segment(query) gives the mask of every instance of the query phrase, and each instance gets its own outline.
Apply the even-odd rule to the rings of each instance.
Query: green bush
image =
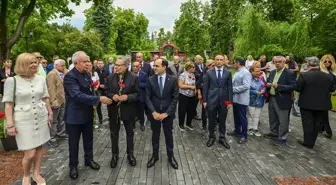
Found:
[[[1,118],[0,121],[0,138],[5,138],[6,136],[6,131],[4,127],[4,118]]]

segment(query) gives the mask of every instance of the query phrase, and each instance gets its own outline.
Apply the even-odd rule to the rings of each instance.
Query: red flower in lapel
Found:
[[[224,101],[225,105],[231,105],[231,102],[229,101]]]

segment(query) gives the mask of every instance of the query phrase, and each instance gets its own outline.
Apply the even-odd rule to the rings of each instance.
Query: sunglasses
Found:
[[[35,57],[38,59],[42,59],[44,57]]]
[[[331,64],[333,63],[330,61],[325,61],[324,64],[328,63]]]
[[[42,64],[46,64],[46,62],[42,62]]]

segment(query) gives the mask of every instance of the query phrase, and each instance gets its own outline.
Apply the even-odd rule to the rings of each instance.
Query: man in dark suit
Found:
[[[77,168],[78,164],[78,153],[80,137],[82,133],[83,138],[85,165],[90,167],[95,170],[99,170],[100,166],[93,160],[93,106],[97,106],[99,102],[106,104],[112,103],[112,100],[104,96],[94,96],[91,77],[89,74],[89,57],[82,51],[78,51],[72,57],[72,61],[74,64],[74,68],[65,75],[64,79],[65,101],[66,99],[64,121],[65,121],[69,139],[68,138],[69,146],[69,156],[70,178],[74,180],[78,178],[78,172]]]
[[[296,91],[300,92],[298,106],[299,104],[302,121],[304,136],[303,135],[304,140],[298,140],[298,143],[308,148],[313,149],[316,140],[320,129],[320,124],[322,120],[324,112],[331,109],[331,104],[329,96],[329,93],[334,91],[332,79],[329,75],[325,73],[320,71],[319,66],[319,59],[316,57],[308,57],[307,59],[308,71],[300,74],[297,82],[297,86]]]
[[[198,80],[198,79],[202,77],[202,73],[203,73],[205,68],[203,62],[203,57],[199,55],[196,55],[195,58],[195,74],[194,72],[195,76],[197,82]],[[197,114],[197,105],[195,108],[195,115],[194,119],[197,120],[201,120],[201,119]]]
[[[113,74],[114,66],[113,62],[113,58],[111,57],[108,58],[108,63],[105,67],[105,75],[108,76],[111,74]]]
[[[268,108],[269,114],[270,133],[263,136],[266,138],[272,139],[276,139],[276,145],[285,144],[288,135],[289,127],[289,113],[293,102],[292,95],[293,97],[293,92],[296,88],[296,74],[289,69],[288,70],[285,66],[286,59],[282,56],[274,56],[274,62],[276,66],[276,70],[271,71],[266,85],[270,96],[268,98],[269,104]]]
[[[140,122],[140,129],[143,131],[145,131],[145,116],[144,118],[145,112],[145,97],[147,84],[148,78],[147,74],[143,71],[141,71],[140,64],[139,62],[135,61],[133,64],[133,73],[137,76],[138,76],[139,81],[140,93],[140,98],[138,102],[137,103],[137,116]],[[135,128],[135,124],[134,122],[134,126]]]
[[[136,53],[136,61],[140,63],[141,69],[141,71],[143,71],[149,76],[151,76],[153,72],[151,67],[149,63],[143,61],[143,54],[141,52],[137,52],[139,53]]]
[[[174,64],[169,66],[169,68],[172,72],[173,76],[177,77],[177,78],[179,77],[182,72],[183,74],[184,68],[183,66],[179,64],[179,56],[174,56]]]
[[[168,160],[170,164],[174,169],[178,169],[178,164],[176,160],[173,155],[173,121],[175,117],[177,103],[178,101],[178,82],[176,78],[166,73],[166,69],[168,66],[168,61],[164,59],[157,59],[154,64],[154,69],[155,75],[151,76],[148,82],[146,92],[146,104],[149,111],[149,119],[151,123],[152,135],[152,140],[153,154],[151,158],[148,162],[147,167],[149,168],[155,165],[159,158],[159,143],[161,128],[161,124],[163,127],[165,137]]]
[[[127,149],[127,158],[131,166],[136,166],[136,160],[133,154],[134,146],[134,134],[133,127],[137,113],[136,106],[139,99],[139,84],[138,77],[132,73],[128,71],[128,62],[122,58],[118,58],[115,64],[115,74],[108,76],[107,80],[105,84],[105,93],[108,97],[113,99],[113,103],[109,107],[108,111],[112,111],[108,114],[110,115],[109,122],[111,135],[112,149],[112,159],[110,165],[111,168],[115,168],[117,165],[119,153],[119,147],[118,143],[120,126],[122,121],[126,131]]]
[[[211,147],[214,143],[216,138],[214,128],[215,130],[215,125],[217,121],[217,115],[219,119],[219,143],[229,150],[230,146],[227,142],[225,137],[226,129],[226,121],[228,109],[232,108],[233,94],[232,79],[231,72],[224,68],[224,60],[225,60],[223,55],[216,55],[215,60],[215,67],[207,71],[204,75],[203,80],[204,78],[203,87],[203,104],[204,108],[208,108],[207,109],[209,120],[209,139],[206,146]]]
[[[102,59],[98,59],[97,62],[97,68],[94,70],[98,73],[99,79],[100,84],[98,90],[99,95],[104,95],[104,86],[107,76],[106,77],[106,72],[104,68],[104,61]],[[98,118],[99,122],[99,124],[102,124],[103,120],[103,118],[101,108],[101,103],[99,103],[96,109],[97,111]]]

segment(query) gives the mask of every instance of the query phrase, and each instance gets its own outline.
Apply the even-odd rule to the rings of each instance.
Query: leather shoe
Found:
[[[111,168],[115,168],[117,166],[118,160],[118,156],[112,156],[112,161],[111,159],[110,166]]]
[[[178,169],[178,164],[175,158],[173,157],[175,156],[171,156],[171,158],[170,156],[168,160],[170,164],[174,169]]]
[[[330,135],[326,133],[325,132],[325,137],[328,139],[332,139],[332,135]]]
[[[85,162],[85,166],[89,166],[91,169],[95,170],[99,170],[100,169],[100,165],[99,164],[92,160],[93,161]]]
[[[225,141],[227,140],[219,140],[219,144],[223,145],[225,148],[230,149],[230,145]]]
[[[297,140],[298,143],[303,146],[310,149],[313,149],[313,146],[310,146],[304,143],[305,142],[301,140]]]
[[[240,133],[233,131],[232,132],[228,132],[227,135],[236,137],[240,137],[242,135]]]
[[[154,166],[155,164],[159,159],[157,156],[153,155],[148,162],[147,167],[148,168],[150,168]]]
[[[241,139],[237,142],[240,144],[243,144],[247,142],[247,139],[244,137],[240,138]]]
[[[78,177],[78,172],[77,168],[71,168],[70,171],[69,175],[72,180],[76,180]]]
[[[136,166],[136,160],[134,156],[132,155],[128,155],[127,158],[128,160],[130,165],[132,166]]]
[[[209,139],[206,144],[208,148],[209,147],[210,147],[214,145],[215,140],[213,139]]]
[[[141,131],[145,131],[145,126],[143,125],[140,126]]]

